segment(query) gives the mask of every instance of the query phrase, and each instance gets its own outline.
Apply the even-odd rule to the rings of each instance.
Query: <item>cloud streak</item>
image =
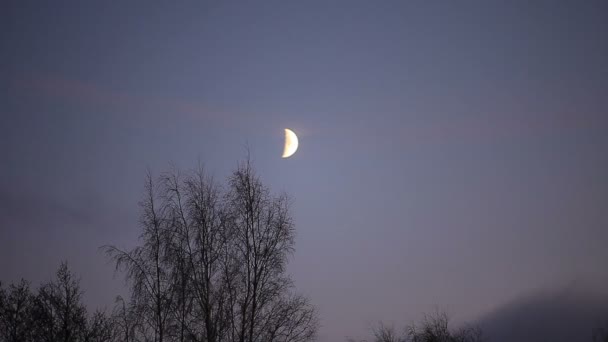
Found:
[[[88,108],[109,108],[128,112],[136,118],[148,118],[152,115],[155,119],[183,117],[188,120],[210,122],[217,124],[225,125],[235,121],[240,115],[215,108],[211,108],[202,103],[195,101],[179,100],[170,98],[153,96],[145,94],[137,95],[128,92],[109,89],[95,83],[54,75],[41,75],[29,74],[13,78],[12,89],[17,94],[46,99]]]

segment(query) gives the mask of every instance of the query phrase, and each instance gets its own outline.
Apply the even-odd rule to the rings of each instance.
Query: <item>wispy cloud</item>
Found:
[[[135,94],[120,90],[114,90],[92,82],[54,75],[29,74],[14,78],[12,84],[12,89],[18,94],[61,102],[76,106],[117,109],[137,117],[174,118],[178,117],[184,119],[198,121],[202,120],[219,124],[229,124],[243,115],[216,108],[212,108],[201,102],[142,94]]]

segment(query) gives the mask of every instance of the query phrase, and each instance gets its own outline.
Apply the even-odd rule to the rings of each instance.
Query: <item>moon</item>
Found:
[[[287,158],[291,156],[295,153],[298,148],[298,138],[294,132],[292,130],[288,129],[284,129],[285,133],[285,141],[284,148],[282,156],[282,158]]]

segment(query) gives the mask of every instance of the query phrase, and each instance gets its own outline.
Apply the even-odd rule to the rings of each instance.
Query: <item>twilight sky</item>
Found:
[[[115,294],[124,293],[122,276],[113,277],[113,267],[96,248],[107,243],[128,247],[136,244],[138,209],[146,167],[159,174],[174,164],[186,170],[201,162],[222,181],[244,156],[247,143],[260,175],[273,190],[291,193],[297,230],[296,251],[289,268],[299,290],[309,295],[319,309],[322,322],[320,342],[342,341],[344,336],[364,336],[369,326],[379,320],[405,324],[436,308],[447,310],[458,321],[481,319],[530,294],[573,289],[590,295],[608,287],[608,1],[533,1],[211,1],[152,4],[148,2],[111,2],[3,1],[0,10],[0,277],[5,282],[25,277],[35,283],[49,278],[64,258],[80,276],[90,305],[111,307]],[[300,137],[300,149],[291,159],[281,160],[282,128],[291,127]]]

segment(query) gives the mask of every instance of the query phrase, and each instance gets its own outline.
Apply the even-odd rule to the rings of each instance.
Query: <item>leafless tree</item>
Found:
[[[138,333],[138,329],[140,328],[140,319],[137,315],[137,313],[134,309],[135,305],[128,303],[120,296],[118,296],[115,301],[115,305],[112,314],[112,320],[115,337],[118,341],[127,342],[135,342],[137,341],[136,337]]]
[[[314,308],[310,304],[307,298],[300,295],[292,295],[291,297],[285,298],[277,298],[275,302],[263,317],[260,338],[261,341],[290,341],[294,342],[311,340],[315,337],[317,321],[317,317]]]
[[[381,322],[376,326],[376,327],[372,329],[372,334],[373,332],[375,342],[404,342],[407,340],[402,336],[398,333],[393,325],[387,325]]]
[[[39,341],[54,341],[70,342],[81,341],[82,337],[86,335],[86,310],[81,301],[82,292],[80,288],[79,280],[75,278],[68,268],[67,263],[63,262],[60,266],[56,274],[56,279],[44,284],[40,287],[37,295],[34,301],[32,317],[34,321],[34,340]]]
[[[144,244],[129,251],[124,251],[114,246],[107,246],[103,247],[107,254],[115,260],[117,270],[125,270],[127,279],[131,281],[132,290],[131,294],[133,303],[137,311],[149,329],[141,329],[145,331],[151,330],[152,334],[148,337],[153,341],[161,342],[165,340],[172,302],[173,291],[170,270],[170,248],[172,220],[170,213],[158,194],[152,177],[149,173],[146,178],[144,200],[139,203],[142,209],[140,221],[142,229],[141,239]]]
[[[254,342],[302,342],[314,339],[318,323],[315,311],[307,298],[294,293],[292,281],[285,273],[286,264],[294,246],[294,227],[289,211],[289,201],[286,195],[273,196],[256,175],[248,161],[239,166],[229,179],[227,188],[223,188],[206,175],[202,167],[190,173],[183,174],[177,171],[162,174],[155,183],[149,175],[146,184],[146,198],[142,204],[142,245],[130,251],[123,251],[113,246],[105,247],[106,252],[114,259],[119,270],[125,270],[127,278],[131,283],[133,308],[143,319],[140,330],[153,327],[155,341]],[[127,334],[127,321],[120,324],[123,337]]]
[[[380,321],[376,326],[372,327],[371,331],[372,335],[372,342],[407,342],[407,336],[398,332],[393,325],[387,325]],[[368,342],[365,339],[361,340],[351,337],[347,337],[346,340],[348,342]]]
[[[292,280],[284,273],[288,258],[294,248],[294,225],[289,212],[289,198],[285,195],[273,196],[257,175],[248,160],[240,164],[229,180],[229,188],[227,194],[228,229],[231,236],[225,277],[229,294],[228,313],[232,325],[230,341],[247,342],[261,341],[265,338],[288,341],[305,341],[314,338],[317,325],[316,319],[306,299],[301,297],[295,302],[288,299],[293,287]],[[282,318],[281,314],[295,309],[291,316],[302,317],[296,321],[290,320],[276,320],[276,315]],[[273,321],[281,326],[274,330],[275,334],[267,334],[267,323]]]
[[[22,280],[17,284],[11,284],[6,291],[0,286],[0,341],[12,342],[31,341],[31,329],[32,319],[31,314],[33,302],[33,296],[30,291],[28,281]]]
[[[449,329],[449,320],[447,314],[438,312],[432,315],[426,315],[420,323],[407,326],[401,334],[392,326],[388,326],[381,322],[377,326],[372,329],[373,338],[372,342],[479,342],[483,341],[481,331],[478,327],[466,326],[456,330]],[[357,342],[352,337],[346,340],[352,342]]]
[[[467,326],[454,331],[449,329],[449,319],[447,314],[438,312],[433,315],[426,315],[421,323],[417,325],[413,324],[406,328],[406,333],[408,341],[415,342],[482,342],[482,336],[481,331],[478,327]]]
[[[186,334],[209,342],[220,341],[226,328],[223,306],[225,294],[223,290],[221,272],[223,268],[221,255],[225,250],[225,220],[222,212],[220,190],[211,177],[207,177],[201,166],[196,171],[182,178],[177,170],[162,177],[167,204],[171,209],[173,226],[172,253],[176,298],[175,312],[179,326],[179,340],[183,341]]]
[[[111,342],[115,341],[116,334],[114,324],[112,318],[107,316],[105,312],[97,310],[93,315],[88,321],[87,328],[84,335],[82,339],[85,342]]]

